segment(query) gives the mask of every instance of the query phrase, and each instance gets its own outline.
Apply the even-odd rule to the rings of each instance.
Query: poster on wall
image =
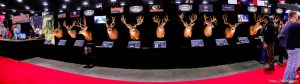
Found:
[[[143,6],[131,6],[130,8],[129,6],[130,13],[142,13],[144,9],[143,10]]]
[[[41,16],[32,16],[30,20],[30,22],[34,32],[36,33],[38,37],[40,37],[42,33],[43,17]]]
[[[228,43],[227,39],[223,38],[221,39],[215,39],[217,47],[218,46],[224,46],[228,45]]]
[[[102,46],[101,44],[101,48],[113,48],[114,42],[110,41],[103,41]]]
[[[194,39],[196,40],[191,40],[191,47],[204,47],[204,43],[203,39]]]
[[[94,20],[95,24],[105,24],[106,22],[106,16],[94,16]]]
[[[213,12],[213,5],[208,5],[210,4],[204,5],[205,4],[200,4],[199,7],[199,12]]]
[[[164,5],[150,5],[150,9],[149,12],[163,12],[164,11],[163,6]]]
[[[54,29],[54,22],[53,15],[45,15],[44,17],[43,15],[43,19],[42,32],[43,36],[44,34],[45,40],[51,40],[51,44],[53,44],[54,46],[55,42],[55,38],[52,32]]]
[[[59,13],[58,15],[58,19],[62,19],[66,18],[66,13]]]
[[[178,7],[179,12],[191,12],[193,8],[194,7],[190,4],[180,4]]]
[[[238,14],[238,22],[249,22],[249,15],[243,14]]]
[[[154,48],[167,48],[167,42],[165,41],[154,41],[154,46],[153,44]]]
[[[80,13],[76,11],[70,13],[70,18],[76,18],[80,17]]]
[[[139,49],[141,44],[141,42],[139,41],[129,41],[128,44],[127,48],[132,48]]]
[[[232,11],[230,12],[235,11],[235,6],[233,5],[222,5],[222,11]]]
[[[112,15],[114,13],[123,13],[124,11],[124,7],[112,7],[111,10]]]

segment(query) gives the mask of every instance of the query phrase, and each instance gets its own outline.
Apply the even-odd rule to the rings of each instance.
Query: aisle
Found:
[[[55,70],[34,65],[26,63],[13,60],[8,58],[2,57],[0,57],[0,84],[175,84],[228,84],[281,84],[280,81],[282,77],[285,67],[276,67],[276,68],[274,72],[264,72],[263,69],[259,69],[233,75],[210,79],[204,80],[182,81],[184,82],[135,82],[123,81],[113,80],[98,78],[89,77],[60,71]]]

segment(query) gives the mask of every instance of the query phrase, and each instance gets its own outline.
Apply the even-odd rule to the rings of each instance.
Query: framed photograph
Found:
[[[134,48],[139,49],[141,44],[141,42],[139,41],[129,41],[128,44],[127,48]]]
[[[60,40],[58,44],[60,46],[65,46],[65,45],[67,41],[68,40]]]
[[[250,43],[250,42],[248,38],[249,37],[238,37],[238,39],[241,44],[245,44]]]
[[[113,48],[114,42],[110,41],[103,41],[101,48]]]
[[[51,41],[53,40],[45,40],[44,43],[46,45],[51,45]]]
[[[83,47],[84,43],[84,40],[76,40],[74,44],[75,47]]]
[[[227,39],[223,38],[221,39],[216,39],[215,42],[216,40],[216,45],[219,46],[224,46],[228,45],[228,43]]]
[[[195,40],[191,40],[191,47],[204,47],[204,41],[201,39],[197,39]]]
[[[154,48],[167,48],[167,42],[165,41],[154,41]]]

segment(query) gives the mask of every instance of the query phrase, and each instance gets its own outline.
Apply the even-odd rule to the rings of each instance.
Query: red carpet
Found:
[[[281,80],[284,72],[285,66],[281,67],[276,67],[275,71],[271,72],[266,72],[262,69],[255,70],[237,74],[233,75],[216,78],[203,80],[186,81],[180,82],[135,82],[125,81],[113,80],[98,78],[89,77],[60,71],[42,67],[22,62],[17,61],[3,57],[0,57],[0,84],[281,84],[280,80]]]

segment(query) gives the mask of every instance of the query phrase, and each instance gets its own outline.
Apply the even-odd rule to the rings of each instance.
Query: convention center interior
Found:
[[[300,84],[300,0],[0,0],[0,84]]]

